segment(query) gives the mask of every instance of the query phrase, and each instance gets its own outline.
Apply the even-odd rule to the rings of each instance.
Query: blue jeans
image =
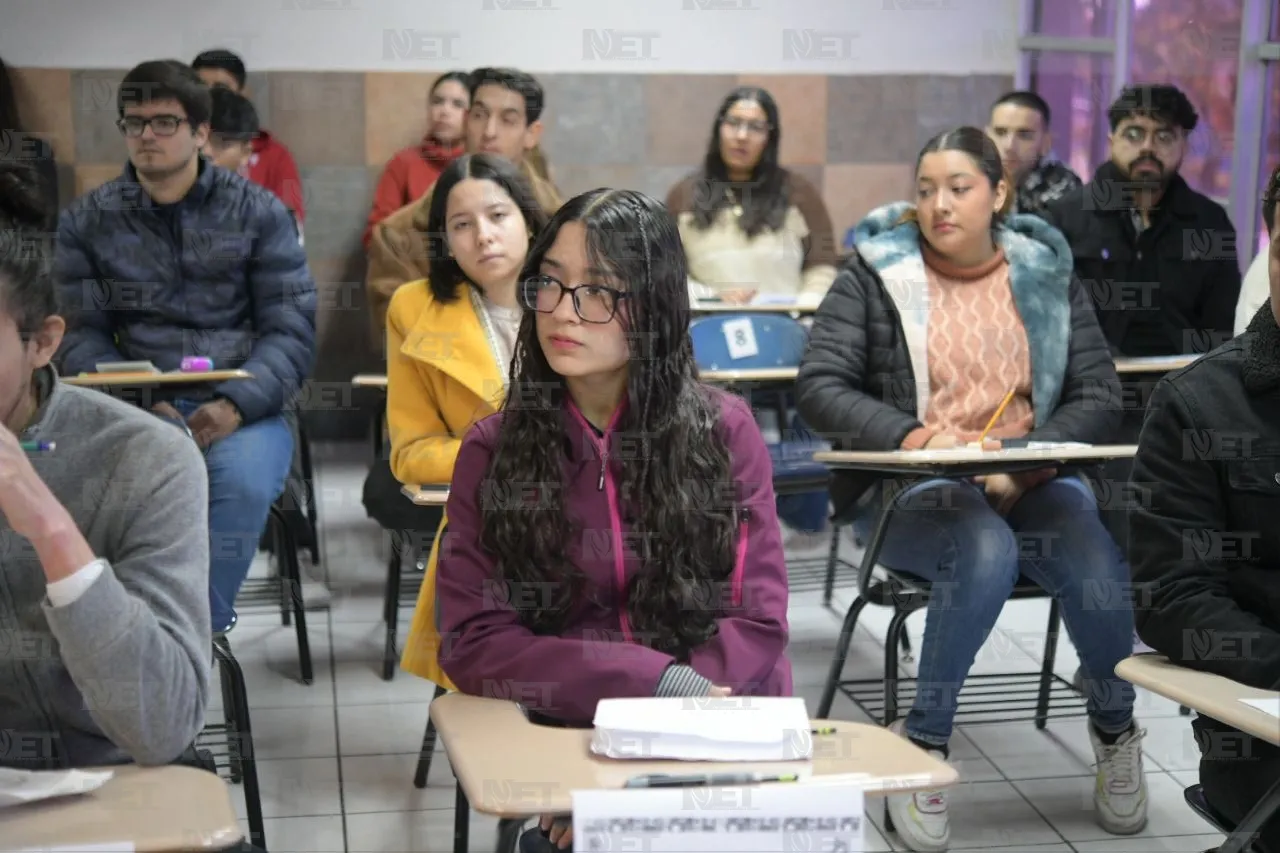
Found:
[[[1113,674],[1117,663],[1132,654],[1134,621],[1127,593],[1131,582],[1127,563],[1101,521],[1092,489],[1079,478],[1058,478],[1029,490],[1003,518],[992,509],[980,487],[968,482],[935,479],[916,484],[901,494],[877,562],[888,568],[932,582],[918,669],[918,693],[905,722],[906,735],[925,744],[946,745],[951,737],[960,687],[1022,573],[1057,599],[1068,632],[1076,646],[1085,672],[1088,714],[1097,729],[1107,734],[1122,733],[1131,727],[1134,687]],[[875,519],[870,511],[855,521],[855,532],[867,543]]]
[[[282,494],[293,457],[293,436],[283,416],[276,416],[242,427],[205,450],[209,487],[210,571],[209,583],[212,621],[215,633],[228,629],[235,621],[234,602],[252,564],[273,502]],[[172,404],[186,418],[202,404],[179,399]]]
[[[795,531],[802,533],[818,533],[827,529],[829,516],[829,496],[826,490],[780,496],[776,498],[776,507],[779,518]],[[797,415],[792,414],[790,436],[784,436],[800,442],[820,440]]]

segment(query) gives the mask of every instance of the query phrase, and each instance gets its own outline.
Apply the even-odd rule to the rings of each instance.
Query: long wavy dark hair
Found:
[[[686,259],[675,221],[662,204],[636,191],[599,189],[572,198],[556,214],[530,250],[524,274],[535,275],[563,225],[577,221],[586,228],[586,250],[592,266],[609,270],[630,294],[618,316],[631,343],[625,406],[615,429],[619,439],[637,451],[614,461],[620,466],[619,511],[645,545],[636,549],[642,565],[625,592],[626,609],[637,641],[681,659],[714,634],[720,594],[733,569],[736,505],[729,453],[719,428],[720,412],[716,397],[699,382],[690,338]],[[521,611],[527,627],[539,634],[559,634],[582,603],[585,576],[568,556],[568,544],[583,531],[563,506],[562,463],[568,453],[566,390],[563,378],[551,369],[537,339],[535,312],[528,311],[519,329],[501,427],[486,479],[491,483],[545,484],[535,506],[483,506],[481,546],[496,559],[496,580],[514,588],[546,590],[538,608]]]
[[[777,230],[782,227],[789,205],[788,172],[778,164],[781,132],[779,112],[775,101],[767,90],[757,87],[739,87],[730,92],[718,109],[712,128],[702,171],[695,188],[693,208],[693,222],[700,230],[709,228],[721,210],[734,204],[740,204],[743,210],[739,224],[748,237],[753,237],[765,230]],[[750,101],[761,105],[769,124],[768,139],[749,181],[741,183],[731,182],[721,150],[720,130],[730,109],[740,101]],[[731,198],[731,191],[736,191],[738,199]]]

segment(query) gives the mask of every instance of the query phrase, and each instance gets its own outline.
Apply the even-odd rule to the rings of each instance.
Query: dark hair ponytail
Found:
[[[54,235],[45,229],[51,215],[42,197],[39,175],[28,165],[21,162],[0,160],[0,306],[13,320],[24,335],[37,331],[46,318],[57,313],[57,301],[50,271],[54,250]]]
[[[988,180],[994,192],[1002,180],[1006,182],[1006,196],[1000,208],[993,213],[992,228],[1002,224],[1013,208],[1015,200],[1014,184],[1004,165],[1003,160],[995,143],[984,131],[972,126],[964,126],[940,133],[929,140],[918,154],[915,167],[917,173],[924,158],[927,154],[949,151],[956,151],[966,154]],[[916,212],[913,207],[903,215],[902,221],[916,221]]]

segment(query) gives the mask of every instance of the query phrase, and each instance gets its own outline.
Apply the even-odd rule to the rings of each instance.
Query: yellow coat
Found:
[[[387,423],[390,435],[392,472],[402,484],[418,485],[450,483],[462,438],[475,422],[499,410],[504,399],[507,366],[501,363],[497,340],[476,291],[470,287],[459,288],[459,299],[445,305],[434,298],[425,279],[400,287],[392,297],[387,318],[388,360]],[[437,535],[427,567],[401,663],[403,669],[447,688],[456,690],[437,663],[440,640],[437,628],[435,592],[439,539]]]

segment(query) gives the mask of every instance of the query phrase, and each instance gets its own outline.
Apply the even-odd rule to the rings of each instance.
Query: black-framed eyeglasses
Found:
[[[524,280],[521,289],[521,301],[526,309],[546,314],[554,312],[567,293],[571,295],[575,312],[580,319],[587,323],[602,324],[610,322],[616,314],[620,302],[631,294],[604,285],[586,284],[570,288],[548,275],[538,275]]]
[[[188,120],[184,117],[172,115],[157,115],[147,118],[136,116],[127,116],[117,120],[117,127],[124,136],[131,138],[140,138],[149,124],[157,137],[169,137],[174,135],[182,124]]]
[[[1141,125],[1130,125],[1120,132],[1121,137],[1129,144],[1136,147],[1145,144],[1148,139],[1152,139],[1154,146],[1163,149],[1168,149],[1177,143],[1181,137],[1179,132],[1172,128],[1158,128],[1151,131]]]

